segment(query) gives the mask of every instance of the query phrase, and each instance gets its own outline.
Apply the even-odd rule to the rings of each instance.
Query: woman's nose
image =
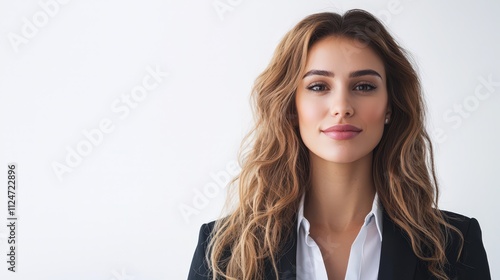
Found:
[[[330,113],[333,117],[338,118],[346,118],[354,116],[354,108],[353,108],[350,94],[348,86],[340,86],[333,90],[331,95],[332,97],[330,103]]]

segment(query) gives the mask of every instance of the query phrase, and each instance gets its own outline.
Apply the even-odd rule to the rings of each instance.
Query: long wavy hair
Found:
[[[252,92],[255,125],[243,140],[240,155],[241,172],[230,184],[239,187],[229,191],[228,201],[238,200],[230,213],[216,222],[208,248],[207,261],[211,269],[213,279],[263,279],[265,261],[270,262],[277,278],[278,276],[276,261],[283,249],[283,243],[292,233],[300,199],[310,186],[309,152],[301,139],[298,129],[295,94],[305,68],[308,51],[314,43],[328,36],[335,36],[354,39],[372,49],[378,54],[384,63],[387,79],[388,99],[392,110],[390,123],[386,125],[381,140],[373,151],[372,173],[375,186],[385,213],[406,233],[416,256],[425,262],[431,274],[438,279],[448,279],[445,270],[446,261],[445,251],[449,232],[454,230],[464,240],[459,231],[448,223],[438,209],[438,185],[435,173],[432,145],[424,126],[425,109],[419,79],[407,52],[398,45],[379,20],[365,10],[353,9],[342,15],[326,12],[309,15],[287,33],[277,47],[270,63],[255,81]]]

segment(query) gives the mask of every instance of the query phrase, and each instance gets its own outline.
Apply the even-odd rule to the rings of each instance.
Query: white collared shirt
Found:
[[[378,276],[382,238],[382,210],[377,193],[373,200],[372,208],[366,217],[365,221],[351,247],[345,279],[348,280],[376,280]],[[302,280],[327,280],[328,278],[323,258],[319,247],[309,234],[310,224],[304,216],[304,201],[305,195],[303,195],[300,202],[298,214],[297,238],[297,279]]]

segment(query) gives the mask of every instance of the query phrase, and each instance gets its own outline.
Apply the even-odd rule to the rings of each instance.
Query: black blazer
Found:
[[[449,262],[445,270],[450,279],[486,280],[491,279],[487,256],[482,242],[481,229],[476,219],[463,216],[452,212],[442,211],[449,223],[459,229],[464,237],[464,244],[460,258],[457,262],[459,241],[457,235],[453,236],[451,243],[446,250],[446,255]],[[433,279],[422,261],[414,255],[407,235],[384,213],[381,253],[378,280]],[[201,226],[198,242],[189,272],[188,280],[199,280],[212,279],[205,258],[206,249],[210,234],[214,225],[214,221]],[[285,240],[284,253],[278,258],[277,265],[279,273],[279,279],[288,280],[296,279],[296,242],[297,234],[295,230],[291,238]],[[276,279],[275,275],[270,262],[265,262],[265,269],[266,279]]]

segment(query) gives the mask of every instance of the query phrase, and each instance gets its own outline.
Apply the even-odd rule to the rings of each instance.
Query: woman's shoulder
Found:
[[[451,265],[456,267],[458,275],[465,276],[461,279],[491,279],[488,261],[486,251],[482,239],[482,233],[481,228],[477,219],[453,212],[441,210],[444,218],[448,223],[454,227],[461,233],[461,237],[457,238],[458,234],[457,232],[449,231],[451,236],[447,248],[447,258],[450,264]]]
[[[200,228],[200,235],[203,234],[205,236],[209,236],[212,231],[213,231],[215,224],[216,220],[211,220],[213,221],[207,222],[202,224]]]
[[[445,210],[440,210],[442,214],[444,219],[450,224],[460,231],[463,235],[467,234],[471,229],[474,231],[479,231],[480,233],[480,228],[479,223],[476,218],[466,216],[462,214]]]
[[[474,242],[475,243],[480,243],[482,247],[482,233],[481,228],[477,219],[472,217],[469,217],[459,213],[444,210],[440,210],[444,219],[448,223],[460,232],[461,236],[460,238],[456,238],[459,233],[453,230],[448,231],[451,236],[454,244],[457,240],[462,240],[466,243]],[[468,244],[462,244],[465,246]]]
[[[195,250],[189,272],[188,279],[191,280],[206,279],[210,279],[210,271],[208,263],[206,261],[207,247],[214,227],[215,221],[213,221],[206,223],[202,224],[199,231],[198,243]]]

